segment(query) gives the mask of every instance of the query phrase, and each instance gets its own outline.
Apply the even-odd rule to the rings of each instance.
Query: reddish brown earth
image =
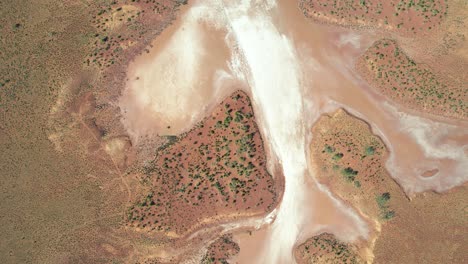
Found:
[[[115,162],[121,159],[125,159],[125,166],[120,168],[122,175],[125,168],[130,165],[137,159],[139,163],[145,160],[144,154],[147,154],[147,148],[135,145],[133,141],[130,149],[127,130],[121,124],[120,109],[114,102],[119,95],[125,84],[127,67],[130,61],[140,54],[147,51],[149,42],[154,39],[175,20],[176,16],[184,2],[175,0],[155,1],[128,1],[92,1],[88,3],[79,4],[73,2],[66,5],[74,6],[81,11],[85,5],[90,19],[86,21],[93,29],[82,27],[79,36],[79,43],[86,48],[87,56],[83,63],[82,68],[76,67],[77,72],[72,79],[61,83],[55,104],[53,104],[48,122],[49,132],[49,139],[55,144],[56,149],[60,149],[62,144],[76,144],[75,137],[79,138],[83,141],[91,140],[95,142],[108,141],[118,138],[125,138],[126,143],[113,141],[110,146],[102,146],[117,156]],[[140,142],[152,147],[160,145],[165,140],[156,136]],[[88,98],[92,103],[91,107],[80,109],[84,97]],[[86,127],[81,133],[76,130],[85,122],[73,120],[77,118],[87,122]],[[95,156],[90,148],[90,153],[80,152],[86,155]],[[122,156],[133,156],[128,159]]]
[[[128,215],[129,225],[149,232],[154,231],[164,232],[171,237],[179,237],[203,224],[217,223],[241,217],[265,214],[273,209],[277,201],[276,186],[271,176],[266,169],[266,160],[261,137],[254,119],[254,115],[249,99],[245,93],[239,91],[227,98],[208,116],[191,131],[178,137],[173,137],[170,144],[160,149],[155,160],[144,168],[143,179],[150,191],[138,202],[130,208]]]
[[[86,47],[87,56],[83,63],[81,72],[72,78],[73,80],[62,84],[57,100],[52,109],[52,116],[49,123],[52,133],[51,137],[54,142],[58,142],[69,139],[65,131],[71,131],[65,121],[56,118],[67,119],[64,108],[78,98],[84,93],[91,92],[94,105],[92,112],[86,118],[92,119],[102,132],[104,137],[127,137],[128,133],[121,124],[121,111],[115,102],[125,85],[127,65],[140,54],[148,52],[150,42],[159,37],[162,32],[171,25],[183,8],[184,1],[169,0],[165,1],[128,1],[96,1],[85,4],[89,7],[90,24],[94,27],[80,35],[82,44]],[[149,148],[160,145],[164,140],[157,136],[139,141],[140,145],[136,145],[137,142],[133,141],[132,155],[138,152],[136,159],[140,162],[144,161]]]
[[[210,245],[206,254],[202,260],[200,264],[222,264],[229,263],[228,260],[237,254],[240,250],[239,246],[232,240],[232,234],[227,234],[229,235],[225,235],[218,239]]]
[[[142,234],[122,227],[127,204],[142,188],[126,170],[145,160],[147,151],[132,144],[122,128],[118,109],[113,103],[125,81],[125,69],[129,61],[163,30],[175,16],[178,1],[166,1],[171,4],[163,14],[151,11],[150,5],[160,5],[161,1],[151,3],[140,1],[58,1],[40,0],[34,5],[20,2],[2,3],[0,54],[3,63],[0,67],[0,114],[2,118],[0,136],[3,151],[1,160],[2,174],[6,177],[2,181],[2,211],[16,211],[2,217],[2,242],[0,248],[1,263],[99,263],[118,262],[139,263],[139,260],[154,257],[148,248],[159,250],[165,241],[152,238],[142,239]],[[150,146],[152,155],[162,140],[155,138]],[[93,14],[99,13],[103,7],[105,19],[94,21]],[[137,15],[135,11],[146,3],[144,15]],[[194,240],[192,244],[203,245],[205,241]],[[173,252],[163,251],[163,258]],[[135,151],[138,159],[135,165]]]
[[[428,65],[420,64],[411,59],[398,45],[394,40],[384,39],[374,43],[361,57],[358,63],[358,68],[367,81],[377,88],[380,92],[392,100],[407,107],[420,111],[443,116],[461,118],[466,118],[468,113],[468,87],[457,85],[451,82],[447,79],[434,73]]]
[[[395,0],[385,1],[350,0],[344,1],[328,0],[324,1],[300,0],[300,7],[305,15],[319,22],[331,23],[346,26],[358,26],[383,28],[392,30],[405,35],[409,35],[433,29],[440,24],[446,15],[447,5],[447,1],[442,0],[428,1],[409,0],[399,1]]]
[[[294,254],[298,264],[327,263],[342,263],[346,264],[365,263],[358,255],[356,246],[338,241],[332,234],[325,233],[318,235],[311,238],[296,248]]]
[[[56,150],[61,153],[75,152],[88,161],[89,167],[83,167],[86,172],[86,181],[96,185],[97,192],[104,201],[106,208],[100,210],[96,217],[89,217],[71,228],[70,235],[76,236],[77,241],[88,241],[93,237],[100,238],[84,244],[69,257],[65,254],[62,258],[74,261],[95,262],[95,259],[108,259],[132,261],[146,260],[145,263],[176,262],[193,257],[204,244],[219,234],[220,228],[211,226],[193,238],[188,238],[175,245],[169,242],[170,238],[162,234],[147,236],[138,229],[121,227],[121,218],[127,218],[128,202],[141,198],[142,193],[148,194],[149,185],[140,185],[134,173],[130,173],[148,163],[148,157],[154,157],[155,149],[174,137],[153,137],[140,139],[137,146],[129,139],[120,121],[120,112],[117,106],[112,103],[119,94],[125,83],[125,69],[128,63],[146,47],[175,17],[179,1],[171,1],[175,6],[169,7],[168,11],[158,18],[158,13],[148,12],[144,15],[137,16],[132,5],[139,7],[140,3],[118,3],[110,4],[101,15],[114,18],[129,15],[131,21],[123,19],[104,19],[95,25],[99,34],[95,36],[97,40],[105,33],[109,35],[107,48],[101,48],[104,42],[98,41],[94,45],[102,51],[94,55],[95,63],[85,63],[83,72],[72,81],[63,84],[48,116],[49,140],[53,143]],[[251,173],[251,179],[238,177],[239,183],[231,176],[228,183],[220,180],[233,201],[234,197],[238,197],[236,202],[247,208],[247,212],[218,204],[218,212],[210,211],[215,216],[198,224],[209,225],[211,220],[218,223],[236,219],[242,216],[260,215],[266,207],[272,209],[277,198],[272,190],[265,195],[253,190],[257,188],[273,188],[271,178],[264,168],[250,168],[265,160],[264,154],[251,157],[245,154],[246,162],[232,169],[235,174],[239,170]],[[252,116],[240,123],[251,125],[251,133],[256,133],[251,140],[256,145],[255,155],[263,150],[262,143]],[[204,185],[214,190],[212,199],[225,199],[208,179]],[[252,110],[244,97],[245,109],[253,115]],[[92,5],[99,11],[101,2]],[[56,259],[55,254],[49,254],[47,259]],[[231,179],[234,187],[236,191],[230,191]],[[265,181],[259,182],[254,178],[258,176]],[[65,190],[57,189],[58,193],[65,193]],[[210,164],[205,164],[208,169],[213,169]],[[222,214],[231,209],[230,215]],[[257,195],[248,195],[249,190]],[[109,62],[110,55],[115,63]],[[196,225],[187,221],[186,225]],[[191,214],[199,213],[192,209]],[[211,142],[212,136],[205,143]],[[85,257],[81,252],[88,252]],[[230,145],[230,149],[238,150]],[[240,159],[240,155],[232,154]],[[204,206],[209,204],[204,200]]]
[[[378,222],[393,219],[395,212],[391,205],[395,202],[401,203],[407,201],[399,186],[394,181],[387,172],[384,165],[388,155],[385,145],[377,136],[373,135],[368,125],[364,122],[350,115],[341,109],[330,116],[324,115],[315,124],[312,132],[314,137],[311,147],[311,151],[316,168],[319,172],[316,177],[319,182],[326,185],[336,195],[357,209],[364,217],[369,218],[374,225],[379,225]],[[382,206],[377,201],[384,193],[389,193],[392,199],[390,203]],[[374,228],[380,229],[380,225]]]
[[[121,116],[116,102],[126,81],[126,68],[136,55],[148,52],[154,39],[172,23],[181,1],[58,1],[40,0],[33,6],[22,2],[2,3],[0,56],[5,62],[0,67],[0,102],[2,159],[2,211],[9,212],[2,217],[2,232],[5,243],[0,246],[1,259],[9,263],[101,263],[114,262],[143,263],[180,262],[195,257],[205,243],[220,235],[222,227],[182,241],[171,249],[166,243],[165,237],[138,228],[122,227],[128,212],[127,202],[141,198],[141,193],[148,194],[154,182],[148,181],[146,185],[139,184],[131,171],[142,166],[161,144],[174,137],[143,139],[138,146],[130,140],[120,121]],[[395,202],[397,196],[391,193],[389,203],[383,205],[396,213],[394,218],[386,222],[375,245],[375,261],[382,263],[448,262],[461,263],[466,259],[463,250],[464,240],[466,187],[460,187],[452,192],[443,194],[427,193],[417,195],[403,206]],[[443,65],[462,65],[466,55],[463,19],[457,19],[454,29],[439,39],[441,44],[433,49],[421,49],[417,44],[423,42],[434,43],[425,39],[403,46],[409,55],[425,53],[433,60],[445,59],[444,54],[450,53],[450,58]],[[300,16],[288,16],[288,27],[294,28],[300,39],[309,43],[321,42],[316,55],[323,52],[322,47],[329,47],[328,36],[315,25],[310,28],[302,27]],[[320,221],[311,221],[325,225],[333,221],[350,224],[328,211],[335,210],[328,199],[313,199],[314,208],[325,207],[320,212]],[[226,207],[218,190],[208,180],[203,183],[213,191],[213,199],[219,199],[217,215],[229,209],[236,213],[241,212],[231,204]],[[359,211],[371,215],[377,202],[367,194]],[[361,177],[365,166],[345,156],[342,162],[358,172],[356,179]],[[465,76],[464,67],[439,67],[458,73],[453,76]],[[343,189],[348,188],[361,196],[354,182],[343,181]],[[328,81],[321,79],[320,88],[335,93]],[[264,212],[268,200],[248,212]],[[252,251],[267,238],[263,236],[250,245]],[[330,74],[332,80],[347,83],[339,74]],[[349,95],[357,95],[351,100],[366,101],[350,88]],[[316,40],[307,35],[306,31],[318,31]],[[432,50],[440,50],[440,57],[432,57]],[[237,202],[248,208],[250,197],[244,202]],[[340,145],[339,151],[345,154],[346,147]],[[337,196],[345,200],[348,194],[343,193]],[[425,176],[430,177],[435,171],[429,170]],[[396,32],[403,33],[404,23]],[[354,54],[350,48],[343,55]],[[393,252],[409,252],[409,254],[393,254]],[[339,173],[334,179],[344,179]],[[320,58],[321,63],[331,58]],[[234,196],[227,185],[228,194]],[[209,218],[217,224],[219,219]],[[167,144],[166,150],[175,147]]]
[[[465,231],[468,224],[466,216],[466,198],[468,194],[468,189],[466,184],[441,194],[430,192],[419,194],[409,202],[399,205],[394,205],[396,216],[393,220],[383,227],[379,237],[376,242],[374,248],[374,263],[462,263],[467,259],[467,254],[465,249],[466,241]],[[395,252],[404,252],[404,254],[395,254]]]
[[[158,34],[171,23],[174,18],[174,14],[179,8],[183,1],[169,0],[161,1],[103,1],[92,3],[94,12],[92,22],[96,29],[96,33],[87,37],[94,38],[94,48],[86,60],[87,65],[95,65],[101,68],[107,68],[115,64],[120,64],[126,56],[128,49],[136,49],[138,43],[145,40],[148,34]]]
[[[365,243],[357,242],[353,245],[362,259],[379,263],[413,263],[423,260],[428,263],[460,263],[464,257],[464,239],[461,231],[468,223],[465,216],[466,203],[462,201],[467,192],[466,184],[446,193],[439,194],[431,192],[419,194],[408,200],[401,189],[389,175],[383,166],[388,156],[386,148],[380,139],[373,135],[368,124],[339,109],[335,114],[322,116],[313,127],[314,138],[311,147],[312,159],[317,171],[317,180],[329,187],[332,192],[347,204],[355,208],[368,222],[373,229],[373,236]],[[316,236],[296,248],[296,259],[316,259],[324,253],[324,248],[315,242],[321,238]],[[342,258],[333,248],[325,251],[327,257]],[[328,242],[342,248],[344,244],[329,237]],[[394,254],[394,252],[405,252],[405,254]],[[310,247],[307,251],[304,246]]]

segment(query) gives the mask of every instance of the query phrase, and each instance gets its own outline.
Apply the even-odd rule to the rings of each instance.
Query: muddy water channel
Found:
[[[149,134],[177,134],[188,130],[227,95],[235,89],[243,89],[250,94],[269,157],[270,167],[280,166],[285,179],[284,195],[280,205],[274,212],[274,222],[264,225],[258,234],[238,236],[241,252],[235,261],[239,263],[293,263],[292,248],[306,238],[323,231],[332,232],[341,239],[350,241],[368,237],[371,232],[365,221],[329,193],[326,188],[316,183],[307,147],[313,143],[311,127],[321,114],[333,111],[341,107],[369,123],[375,133],[383,139],[391,152],[386,168],[409,195],[426,190],[443,191],[466,182],[468,177],[468,123],[463,121],[443,120],[408,111],[389,102],[364,82],[354,70],[355,61],[377,37],[373,35],[316,25],[306,19],[295,4],[288,0],[240,1],[194,1],[184,9],[179,19],[154,42],[150,52],[136,59],[129,69],[129,81],[120,101],[124,123],[134,139]]]

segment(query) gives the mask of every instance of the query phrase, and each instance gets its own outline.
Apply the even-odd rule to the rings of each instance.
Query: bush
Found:
[[[391,219],[395,216],[395,212],[393,210],[391,211],[387,211],[383,214],[382,218],[386,220],[390,220]]]
[[[370,156],[371,154],[372,156],[375,152],[375,148],[372,146],[370,146],[365,149],[365,154]]]
[[[382,194],[378,196],[377,195],[376,201],[381,209],[382,209],[386,208],[387,204],[387,203],[390,199],[391,198],[390,193],[387,192]]]
[[[359,172],[354,170],[350,167],[346,167],[348,168],[343,169],[341,172],[344,177],[349,181],[351,182],[354,181],[355,177],[358,173]]]
[[[335,160],[339,160],[345,155],[342,153],[336,153],[333,157],[332,159]]]
[[[333,153],[335,150],[336,149],[331,146],[327,145],[325,147],[325,152],[329,153]]]

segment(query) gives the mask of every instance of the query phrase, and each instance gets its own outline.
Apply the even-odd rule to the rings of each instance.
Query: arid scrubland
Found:
[[[37,0],[32,3],[25,1],[5,1],[0,3],[0,115],[1,228],[0,259],[5,263],[230,263],[247,250],[252,257],[247,262],[280,262],[295,260],[299,263],[461,263],[465,261],[466,181],[462,173],[468,141],[466,123],[468,95],[466,66],[468,62],[468,5],[463,0],[343,1],[296,1],[292,10],[289,1],[241,1],[130,0],[66,1]],[[165,113],[150,97],[178,86],[178,74],[185,78],[192,64],[184,64],[184,58],[193,58],[207,77],[202,82],[196,71],[190,71],[189,85],[175,89],[188,98],[172,97],[170,107],[181,104],[200,106],[201,119],[189,110],[179,128],[194,123],[193,127],[180,134],[170,118],[157,125],[159,130],[133,135],[123,120],[154,114],[149,111],[135,112],[128,116],[120,103],[130,81],[135,81],[132,88],[141,109]],[[173,46],[157,74],[148,70],[148,78],[137,82],[129,77],[129,65],[138,58],[157,59],[152,53],[154,43],[163,46],[200,34],[208,37],[196,45],[188,41]],[[414,164],[388,163],[394,153],[403,148],[422,160]],[[400,167],[420,169],[414,177],[425,186],[407,186],[396,168]],[[170,75],[167,71],[177,69],[166,82],[156,88],[146,85],[147,93],[138,94],[139,84]],[[198,101],[192,96],[202,84],[211,87],[199,95]],[[395,126],[395,135],[381,128],[385,122]],[[192,7],[194,18],[177,23]],[[240,235],[257,239],[244,244],[238,239]],[[191,56],[194,45],[203,56]],[[360,109],[348,96],[367,106]],[[443,187],[444,193],[432,192],[435,187]],[[169,41],[175,33],[183,37]],[[408,189],[425,191],[407,194]],[[169,98],[161,97],[158,102],[166,103]],[[361,109],[372,109],[372,116]],[[169,33],[161,40],[162,32]]]

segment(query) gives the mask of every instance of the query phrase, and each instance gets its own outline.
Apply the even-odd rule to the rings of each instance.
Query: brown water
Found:
[[[384,140],[391,153],[387,168],[408,194],[428,190],[443,191],[466,182],[468,175],[468,123],[425,116],[391,104],[359,78],[354,69],[355,60],[375,40],[377,36],[313,24],[305,18],[295,4],[285,0],[261,2],[203,1],[192,3],[173,26],[155,41],[150,53],[143,55],[132,64],[129,71],[129,82],[121,100],[125,125],[136,141],[139,136],[150,134],[176,134],[187,130],[234,88],[244,88],[251,96],[257,119],[266,143],[270,161],[281,167],[285,180],[285,189],[281,205],[275,210],[273,223],[250,235],[238,235],[241,253],[235,260],[239,263],[292,263],[292,248],[312,235],[325,231],[333,233],[344,241],[368,237],[371,231],[367,223],[352,210],[333,197],[324,186],[319,186],[313,178],[316,173],[309,158],[308,147],[312,139],[311,128],[320,115],[342,107],[370,124],[374,132]],[[431,176],[427,177],[427,171],[432,171]]]

